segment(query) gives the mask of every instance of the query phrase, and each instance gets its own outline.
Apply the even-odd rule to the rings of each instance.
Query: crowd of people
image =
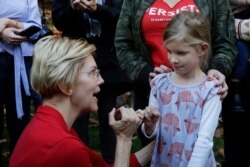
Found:
[[[32,26],[42,28],[38,1],[28,0],[0,1],[0,138],[3,138],[3,124],[5,115],[9,135],[10,167],[37,166],[112,166],[119,167],[138,166],[201,167],[210,166],[217,167],[213,151],[213,137],[221,115],[224,122],[225,162],[223,167],[247,166],[247,156],[248,144],[237,147],[245,131],[236,129],[247,124],[246,114],[250,109],[247,98],[250,93],[249,86],[246,92],[241,91],[250,81],[249,71],[250,37],[250,3],[239,0],[151,0],[147,1],[129,0],[52,0],[52,22],[62,35],[52,35],[45,37],[34,43],[27,36],[18,34]],[[89,147],[90,139],[88,130],[89,114],[97,111],[100,125],[101,156]],[[117,105],[117,97],[129,91],[133,92],[133,102],[131,108]],[[132,137],[137,134],[142,144],[142,149],[131,155]],[[35,114],[31,119],[30,112],[31,100],[37,98],[40,106],[35,106]],[[3,165],[1,156],[0,165]],[[235,140],[230,143],[230,138]]]

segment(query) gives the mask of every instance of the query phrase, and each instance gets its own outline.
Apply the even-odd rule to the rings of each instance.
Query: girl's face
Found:
[[[189,45],[188,45],[182,40],[178,41],[172,41],[168,43],[165,44],[168,54],[168,58],[174,70],[177,74],[184,75],[188,75],[201,70],[200,65],[200,59],[201,59],[203,55],[205,55],[207,48],[206,46],[202,46],[202,44],[193,46]]]
[[[98,110],[98,106],[97,104],[98,100],[96,96],[96,94],[100,92],[100,87],[99,87],[104,81],[101,76],[98,69],[94,59],[92,55],[91,55],[87,57],[86,56],[85,61],[83,67],[81,68],[76,82],[72,89],[72,94],[71,98],[72,104],[78,108],[83,112],[81,113],[86,113],[96,111]]]

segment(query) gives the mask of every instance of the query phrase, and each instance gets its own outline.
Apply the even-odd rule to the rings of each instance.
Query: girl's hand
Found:
[[[144,117],[143,122],[145,127],[145,131],[148,136],[150,136],[153,132],[155,128],[157,123],[160,116],[160,113],[157,108],[156,108],[152,106],[148,107],[146,107],[144,113]]]
[[[5,28],[3,32],[2,33],[2,37],[1,35],[2,40],[10,44],[18,45],[19,44],[28,38],[26,38],[26,37],[18,35],[16,34],[22,31],[22,29],[12,28],[12,27],[10,28]]]
[[[220,86],[222,87],[219,91],[220,97],[222,101],[227,95],[228,93],[228,86],[226,82],[225,77],[222,73],[216,70],[212,69],[210,71],[209,69],[207,76],[208,74],[208,79],[216,79],[215,85],[216,87]]]

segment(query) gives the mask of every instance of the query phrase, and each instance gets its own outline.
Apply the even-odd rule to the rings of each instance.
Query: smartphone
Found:
[[[40,28],[36,26],[33,25],[31,26],[26,29],[25,29],[22,31],[16,34],[22,36],[29,37],[33,35],[39,31],[40,31]]]

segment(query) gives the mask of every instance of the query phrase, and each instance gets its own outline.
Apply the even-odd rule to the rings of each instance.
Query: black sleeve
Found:
[[[63,32],[63,35],[72,36],[70,37],[77,38],[84,38],[85,36],[85,30],[84,19],[83,21],[81,12],[75,11],[71,8],[70,1],[71,0],[53,0],[52,3],[52,17],[53,23],[58,30]]]
[[[119,17],[120,11],[122,6],[123,0],[106,0],[106,3],[102,5],[97,4],[97,8],[96,12],[92,13],[90,13],[90,16],[95,19],[98,20],[103,24],[111,24],[116,25],[117,22]]]
[[[146,90],[150,89],[149,80],[149,73],[152,72],[153,72],[153,68],[152,67],[148,65],[148,66],[143,67],[140,71],[136,81],[136,84],[142,85],[140,86],[146,89]]]

